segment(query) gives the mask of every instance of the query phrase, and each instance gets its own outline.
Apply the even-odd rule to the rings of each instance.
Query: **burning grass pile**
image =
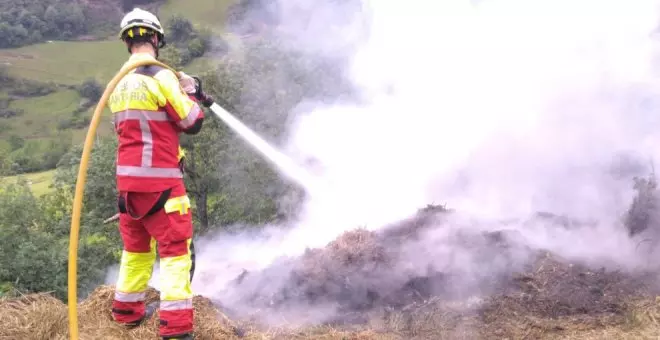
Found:
[[[437,297],[407,306],[400,310],[384,310],[371,318],[370,328],[377,330],[398,334],[407,339],[583,339],[587,340],[606,339],[657,339],[660,334],[660,305],[654,297],[652,288],[642,283],[651,281],[652,277],[631,277],[618,272],[596,271],[577,265],[572,265],[546,254],[542,256],[525,272],[515,275],[509,282],[510,286],[497,295],[458,301],[450,301]]]
[[[621,273],[590,269],[579,265],[573,265],[546,254],[540,257],[525,271],[513,276],[501,293],[482,299],[450,300],[437,296],[419,300],[401,308],[382,307],[365,310],[361,324],[330,325],[293,329],[282,328],[273,329],[231,321],[206,298],[196,296],[194,302],[196,313],[196,332],[199,339],[351,339],[360,340],[385,339],[655,339],[660,335],[660,309],[652,294],[652,287],[645,285],[651,277],[635,277]],[[47,294],[33,294],[14,299],[0,300],[0,339],[68,339],[67,308],[62,302]],[[113,290],[111,286],[101,286],[79,305],[80,339],[157,339],[157,318],[132,331],[126,331],[112,321],[110,312]],[[348,234],[330,246],[339,251],[348,239],[367,245],[370,233],[359,230]],[[362,252],[358,258],[373,259],[372,255],[381,253]],[[150,290],[148,297],[149,302],[158,298],[158,291]],[[332,261],[340,261],[348,258],[337,255]]]
[[[370,330],[344,331],[326,327],[317,327],[295,330],[280,329],[260,330],[246,324],[240,325],[231,321],[212,304],[210,300],[196,295],[193,302],[195,310],[195,334],[197,340],[218,340],[235,339],[258,340],[271,339],[275,340],[294,339],[337,340],[353,340],[398,339],[398,338]],[[48,294],[32,294],[14,298],[0,299],[0,340],[64,340],[69,339],[67,306],[57,299]],[[132,330],[127,330],[115,323],[111,318],[110,309],[114,290],[112,286],[100,286],[86,299],[79,304],[79,339],[84,340],[118,340],[123,339],[148,340],[158,339],[158,319],[157,314],[148,322]],[[158,292],[151,288],[146,301],[155,301],[158,297]]]
[[[401,244],[413,244],[431,229],[443,228],[445,209],[426,209],[412,219],[377,232],[359,229],[345,233],[324,248],[310,250],[287,267],[274,267],[291,274],[280,290],[273,290],[273,283],[266,289],[256,289],[249,304],[263,313],[270,313],[292,303],[303,301],[311,307],[331,303],[336,307],[334,318],[322,320],[324,324],[344,329],[367,326],[384,334],[397,334],[405,338],[435,339],[530,338],[581,336],[606,330],[622,332],[656,327],[652,320],[656,312],[653,302],[656,276],[648,274],[635,274],[588,267],[559,258],[550,254],[526,249],[515,243],[516,235],[504,231],[479,233],[458,231],[445,234],[453,244],[467,249],[473,261],[500,266],[498,270],[476,277],[465,277],[459,268],[430,268],[423,274],[412,275],[392,272],[401,270],[405,259],[400,252]],[[567,228],[579,228],[582,223],[545,214],[534,217]],[[261,273],[246,273],[235,284],[266,282]],[[529,255],[529,262],[515,264],[513,258],[521,259],[521,254]],[[632,315],[645,315],[641,319]]]
[[[358,229],[345,233],[322,249],[309,249],[301,258],[283,259],[261,272],[243,273],[233,284],[249,294],[236,297],[244,306],[240,311],[229,309],[230,301],[213,301],[197,295],[194,300],[197,339],[350,339],[354,340],[393,339],[656,339],[660,337],[660,303],[655,300],[657,274],[634,274],[589,267],[568,261],[547,253],[536,252],[511,254],[521,247],[515,243],[515,236],[504,232],[468,233],[460,232],[443,234],[444,239],[467,250],[473,262],[486,263],[482,268],[498,265],[498,270],[471,279],[480,283],[472,288],[458,267],[429,268],[425,271],[406,271],[405,262],[411,259],[401,248],[402,244],[412,245],[413,251],[422,251],[415,246],[433,228],[443,228],[445,208],[428,207],[413,218],[378,232]],[[68,339],[67,308],[63,303],[47,294],[35,294],[0,301],[0,339]],[[129,332],[113,322],[110,312],[113,287],[101,286],[79,305],[80,339],[157,339],[157,315],[146,324]],[[287,308],[306,311],[318,306],[331,306],[310,326],[290,318],[280,327],[255,322],[267,316],[283,317]],[[529,255],[529,260],[520,266],[508,265],[511,258],[521,259],[521,254]],[[158,292],[150,289],[148,301],[157,300]]]
[[[385,233],[377,233],[360,228],[346,232],[323,248],[308,249],[300,258],[289,258],[278,261],[262,272],[245,272],[234,281],[235,286],[245,287],[247,285],[255,287],[251,301],[257,305],[261,303],[270,306],[283,304],[292,299],[302,299],[311,304],[333,301],[350,310],[360,310],[374,306],[374,301],[384,299],[382,292],[388,290],[381,283],[390,285],[393,278],[391,270],[393,263],[398,260],[398,244],[415,239],[421,231],[429,227],[429,221],[440,211],[445,212],[444,207],[429,206],[412,218],[387,228]],[[271,291],[271,285],[265,284],[264,280],[270,281],[273,272],[289,273],[281,290]],[[402,281],[401,286],[407,283]]]
[[[400,309],[383,308],[367,311],[365,323],[359,325],[323,326],[295,329],[270,329],[232,322],[205,298],[195,297],[197,339],[315,339],[319,340],[434,339],[657,339],[660,334],[660,307],[641,280],[615,272],[595,271],[580,266],[568,264],[550,256],[543,256],[526,272],[516,275],[509,283],[508,291],[485,299],[450,301],[437,297],[413,303]],[[0,300],[0,339],[68,339],[67,308],[62,302],[47,294],[33,294],[14,299]],[[157,339],[157,318],[132,331],[125,331],[111,320],[110,311],[113,287],[101,286],[79,305],[80,339]],[[154,300],[158,297],[156,290],[150,290],[148,300]]]
[[[323,248],[309,249],[299,258],[282,259],[261,272],[244,272],[233,284],[227,295],[231,299],[233,291],[244,294],[239,298],[242,303],[240,312],[230,311],[230,315],[240,317],[250,314],[255,320],[264,317],[259,313],[271,313],[276,309],[281,316],[290,310],[332,309],[332,312],[322,313],[333,317],[325,319],[298,313],[284,318],[302,321],[309,317],[311,323],[322,323],[336,326],[354,323],[360,324],[366,322],[365,312],[386,308],[397,309],[427,300],[434,296],[455,296],[459,294],[469,295],[472,290],[495,289],[502,279],[489,272],[475,274],[471,271],[464,273],[452,259],[447,259],[447,268],[437,268],[433,262],[439,262],[430,255],[416,254],[425,250],[415,246],[416,241],[428,245],[425,233],[435,228],[442,228],[448,211],[442,206],[428,206],[415,216],[377,232],[359,229],[346,232]],[[503,232],[473,233],[457,231],[447,234],[448,242],[458,245],[475,257],[472,261],[513,262],[514,255],[506,242],[507,235]]]
[[[598,329],[623,327],[630,323],[630,315],[636,311],[639,301],[648,300],[655,290],[654,280],[655,276],[644,274],[635,275],[601,269],[593,269],[577,264],[573,264],[547,254],[541,254],[527,272],[513,276],[506,292],[487,298],[479,312],[483,322],[495,335],[519,336],[523,334],[530,338],[546,336],[553,334],[562,334],[593,331]]]

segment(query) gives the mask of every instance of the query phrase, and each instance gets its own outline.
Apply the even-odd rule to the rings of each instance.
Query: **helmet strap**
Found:
[[[152,46],[154,50],[156,60],[157,58],[158,60],[159,54],[159,46],[157,46],[150,38],[149,42]]]

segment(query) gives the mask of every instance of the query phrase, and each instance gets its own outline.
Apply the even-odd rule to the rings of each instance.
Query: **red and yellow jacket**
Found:
[[[155,65],[137,67],[123,78],[109,97],[108,105],[114,116],[114,123],[119,142],[116,169],[118,191],[147,192],[159,192],[183,183],[183,176],[179,164],[183,156],[183,150],[179,144],[179,133],[196,134],[201,129],[204,114],[196,100],[184,92],[175,73]],[[154,58],[148,54],[133,54],[128,62]]]

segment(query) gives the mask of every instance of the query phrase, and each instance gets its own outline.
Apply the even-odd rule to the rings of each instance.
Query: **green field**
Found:
[[[120,41],[114,40],[107,41],[81,42],[69,41],[55,41],[51,43],[44,43],[12,49],[0,49],[0,63],[8,67],[10,75],[23,78],[44,82],[50,81],[61,84],[77,85],[88,78],[94,78],[103,83],[108,82],[129,56]]]
[[[126,50],[118,39],[110,38],[102,41],[52,41],[18,48],[6,49],[0,49],[0,65],[6,66],[12,76],[45,82],[51,81],[59,84],[76,85],[89,78],[95,78],[105,85],[128,58],[128,54]],[[158,13],[163,21],[175,14],[180,14],[191,21],[197,28],[207,27],[220,31],[227,9],[234,1],[230,0],[196,0],[192,1],[170,0],[161,6]],[[204,68],[204,60],[197,60],[185,68],[197,72]]]
[[[11,101],[10,108],[19,109],[25,112],[21,115],[6,121],[10,128],[0,131],[0,136],[5,138],[12,134],[18,135],[24,138],[38,138],[51,137],[56,133],[59,120],[65,117],[69,117],[73,111],[78,108],[80,100],[78,93],[74,90],[61,90],[45,96],[21,99]]]
[[[88,78],[94,78],[104,84],[108,82],[121,66],[128,59],[128,54],[119,39],[111,39],[101,41],[53,41],[11,49],[0,49],[0,64],[8,67],[10,74],[17,77],[46,82],[52,81],[61,84],[76,85]],[[226,11],[232,1],[197,0],[193,1],[177,1],[171,0],[164,4],[159,11],[162,21],[175,14],[180,14],[191,21],[197,27],[209,27],[219,32],[224,20]],[[196,61],[188,67],[196,71],[200,61]]]
[[[33,193],[38,196],[45,194],[52,190],[50,186],[53,180],[55,174],[55,170],[49,170],[49,171],[13,176],[5,177],[0,179],[0,181],[12,183],[15,183],[19,178],[23,178],[27,180]]]
[[[215,31],[221,31],[227,10],[234,0],[191,0],[187,1],[179,0],[169,0],[160,9],[158,14],[162,21],[176,14],[180,14],[191,21],[197,27],[207,26]]]
[[[44,82],[53,82],[66,85],[77,85],[89,78],[94,78],[103,84],[109,82],[129,56],[119,41],[110,41],[82,42],[58,42],[38,44],[15,49],[0,49],[0,65],[6,65],[11,76]],[[210,58],[200,58],[192,61],[190,65],[186,66],[184,70],[202,71]]]

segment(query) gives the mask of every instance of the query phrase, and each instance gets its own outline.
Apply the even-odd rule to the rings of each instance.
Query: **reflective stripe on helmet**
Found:
[[[163,29],[162,28],[159,23],[158,23],[140,18],[137,18],[127,21],[127,26],[137,24],[143,24],[137,26],[144,27],[152,27],[159,31]]]
[[[120,176],[146,177],[163,178],[184,178],[180,168],[158,168],[146,167],[130,166],[118,165],[116,169],[116,174]]]

